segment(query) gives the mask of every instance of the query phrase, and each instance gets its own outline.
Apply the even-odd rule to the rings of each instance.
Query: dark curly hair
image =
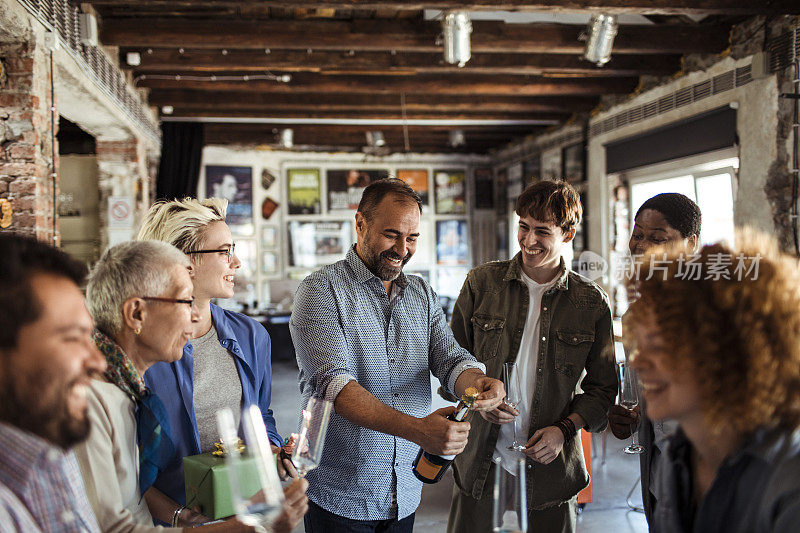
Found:
[[[653,315],[672,367],[691,374],[700,390],[706,424],[715,431],[729,425],[740,434],[746,434],[761,426],[800,426],[800,278],[796,259],[780,253],[774,239],[745,230],[736,235],[737,247],[714,244],[703,247],[694,263],[699,265],[699,275],[685,276],[687,265],[672,254],[665,274],[661,270],[649,279],[640,280],[638,287],[641,296],[629,309],[629,322],[635,329]]]
[[[685,195],[678,193],[663,193],[652,197],[645,201],[637,211],[635,218],[637,218],[642,211],[649,209],[657,211],[663,215],[669,225],[680,233],[683,239],[695,235],[699,237],[701,229],[701,212],[699,206],[693,201]]]

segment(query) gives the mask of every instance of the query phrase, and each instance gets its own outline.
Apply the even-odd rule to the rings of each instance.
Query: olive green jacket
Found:
[[[562,259],[560,279],[542,296],[539,352],[534,396],[532,400],[528,439],[537,430],[573,413],[580,414],[590,431],[599,432],[606,427],[608,410],[617,393],[617,378],[614,358],[611,315],[607,296],[597,284],[565,268]],[[487,367],[486,374],[500,380],[504,363],[516,361],[528,313],[529,293],[520,273],[520,254],[511,260],[492,262],[475,268],[468,274],[454,309],[451,326],[457,341]],[[567,501],[588,485],[589,480],[579,437],[566,442],[563,450],[548,466],[528,460],[527,494],[529,508],[542,509]],[[469,419],[472,426],[467,447],[455,460],[454,474],[459,489],[477,499],[491,493],[492,480],[486,481],[500,426],[490,423],[477,414]]]

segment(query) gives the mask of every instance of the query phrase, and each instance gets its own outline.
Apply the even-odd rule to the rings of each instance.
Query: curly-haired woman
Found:
[[[699,270],[690,270],[675,256],[665,273],[659,272],[639,283],[640,298],[629,308],[631,332],[637,349],[631,361],[642,382],[649,416],[676,420],[680,428],[656,463],[652,488],[655,498],[651,527],[653,532],[795,532],[800,521],[800,326],[800,278],[796,260],[782,255],[768,238],[740,234],[736,249],[717,244],[704,247],[699,254]]]

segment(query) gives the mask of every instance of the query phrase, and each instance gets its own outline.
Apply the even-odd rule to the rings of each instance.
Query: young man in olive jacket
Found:
[[[577,433],[582,427],[595,432],[605,429],[608,410],[616,395],[617,384],[610,309],[607,297],[599,286],[567,268],[561,256],[562,248],[572,240],[583,215],[579,195],[565,182],[542,181],[528,187],[517,200],[516,212],[519,217],[518,238],[521,250],[512,260],[487,263],[470,271],[456,303],[451,324],[456,340],[486,366],[489,377],[500,378],[505,362],[517,362],[521,398],[516,410],[506,404],[473,418],[467,448],[456,458],[454,472],[456,480],[447,533],[491,531],[493,458],[501,457],[503,467],[512,472],[515,459],[526,455],[526,477],[529,532],[571,532],[575,531],[577,493],[590,482]],[[517,415],[521,442],[526,446],[522,452],[508,449],[514,440],[514,420]]]

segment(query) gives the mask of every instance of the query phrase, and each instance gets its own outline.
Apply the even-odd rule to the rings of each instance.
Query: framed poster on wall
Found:
[[[288,214],[292,215],[307,214],[321,214],[321,194],[320,169],[289,169],[287,172],[287,186]]]
[[[466,214],[465,172],[462,170],[435,170],[434,174],[436,214]]]
[[[441,220],[436,222],[436,232],[437,238],[436,251],[437,265],[452,266],[469,265],[469,251],[467,229],[467,222],[464,220]]]
[[[423,212],[428,206],[429,200],[428,170],[399,169],[397,172],[397,178],[403,180],[419,194],[423,204]]]
[[[226,220],[233,234],[252,235],[254,227],[253,222],[252,192],[252,167],[206,165],[205,169],[206,185],[206,197],[224,198],[228,201]]]
[[[337,211],[356,210],[360,201],[364,189],[371,183],[388,177],[388,170],[362,170],[350,169],[348,170],[330,170],[326,171],[328,191],[328,211]]]
[[[289,266],[314,268],[320,266],[331,264],[344,258],[353,242],[352,221],[342,221],[311,222],[299,221],[291,221],[288,228],[289,248]]]

